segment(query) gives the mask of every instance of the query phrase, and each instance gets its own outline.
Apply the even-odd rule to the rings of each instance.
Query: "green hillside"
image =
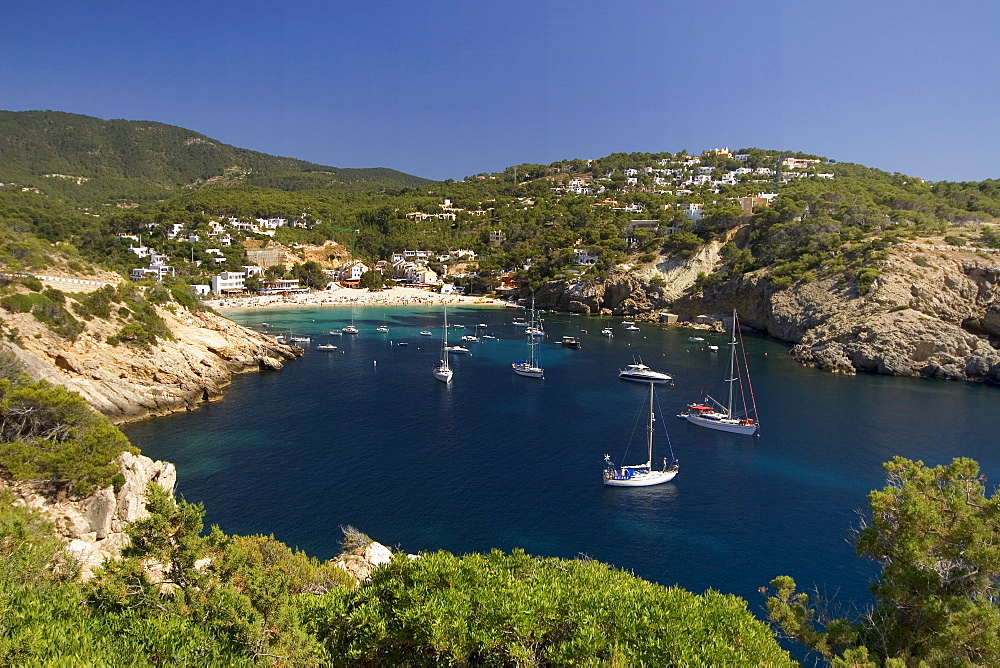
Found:
[[[233,147],[187,129],[150,121],[108,120],[54,111],[0,112],[0,181],[12,181],[60,198],[86,204],[147,201],[166,197],[183,188],[243,183],[287,190],[373,190],[426,184],[430,181],[386,168],[340,169]]]

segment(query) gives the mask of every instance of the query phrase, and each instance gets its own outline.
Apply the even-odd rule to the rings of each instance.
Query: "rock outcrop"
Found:
[[[737,309],[742,324],[793,344],[791,354],[803,364],[841,373],[864,372],[1000,383],[1000,255],[930,243],[908,242],[893,246],[878,267],[880,275],[866,295],[858,295],[855,283],[840,275],[799,283],[781,290],[773,285],[765,270],[732,279],[698,293],[690,291],[699,273],[712,274],[720,265],[721,239],[686,259],[664,259],[652,265],[615,271],[604,282],[562,281],[547,284],[535,294],[538,307],[581,313],[627,316],[637,320],[655,321],[666,308],[684,318],[704,314],[724,316]]]
[[[126,452],[119,459],[124,480],[117,491],[112,487],[102,488],[87,498],[75,499],[53,490],[51,485],[7,478],[0,481],[0,486],[10,488],[17,497],[15,504],[39,511],[54,524],[56,535],[67,543],[67,551],[79,561],[84,579],[108,557],[117,557],[129,540],[123,530],[128,524],[149,516],[145,506],[148,483],[153,482],[172,494],[176,481],[176,471],[173,464]]]
[[[30,314],[3,314],[5,329],[16,328],[20,334],[21,347],[10,346],[31,376],[64,386],[79,393],[94,408],[118,423],[194,408],[200,403],[221,398],[224,387],[230,383],[235,373],[265,369],[280,369],[283,363],[302,354],[301,348],[277,343],[273,337],[253,331],[211,312],[193,313],[175,306],[173,308],[157,307],[157,311],[173,334],[174,340],[161,340],[148,349],[121,344],[114,346],[106,341],[121,325],[109,321],[96,319],[86,322],[86,328],[74,342],[58,337]]]

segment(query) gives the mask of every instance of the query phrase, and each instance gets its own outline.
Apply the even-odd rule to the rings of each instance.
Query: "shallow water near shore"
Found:
[[[126,425],[123,430],[145,455],[177,464],[180,495],[206,505],[206,521],[234,534],[270,534],[321,559],[337,555],[342,525],[352,525],[384,544],[410,552],[441,549],[461,553],[522,548],[536,555],[595,558],[653,581],[700,592],[710,588],[747,598],[750,610],[760,615],[764,601],[757,590],[779,574],[792,575],[804,590],[817,586],[844,605],[867,602],[865,591],[876,567],[857,558],[850,541],[868,492],[885,485],[881,464],[897,454],[936,466],[963,455],[977,460],[990,481],[1000,479],[998,388],[951,382],[871,376],[840,376],[801,367],[788,358],[787,347],[770,339],[744,336],[762,427],[759,438],[702,429],[672,417],[690,402],[724,395],[727,334],[702,334],[721,348],[717,354],[687,340],[692,330],[640,324],[641,332],[626,332],[619,319],[547,314],[547,337],[540,348],[545,380],[516,377],[509,364],[528,355],[523,333],[509,323],[523,311],[493,308],[449,307],[449,321],[467,326],[450,332],[452,344],[482,322],[496,339],[467,344],[473,355],[453,356],[454,380],[449,386],[432,379],[431,368],[440,356],[441,308],[387,307],[298,308],[287,310],[233,311],[226,315],[255,329],[312,336],[305,356],[278,372],[242,375],[226,391],[224,400],[193,412]],[[646,398],[646,385],[619,380],[617,372],[635,357],[675,377],[675,384],[655,390],[681,471],[674,482],[649,488],[613,488],[602,485],[603,454],[630,464],[644,459],[642,436],[634,436],[629,456],[622,457]],[[352,314],[360,335],[330,337],[328,332],[351,323]],[[581,336],[582,349],[568,349],[554,343],[564,335]],[[653,461],[669,455],[660,431]],[[314,349],[327,341],[339,347],[330,353]],[[599,332],[610,325],[616,334],[609,341]]]

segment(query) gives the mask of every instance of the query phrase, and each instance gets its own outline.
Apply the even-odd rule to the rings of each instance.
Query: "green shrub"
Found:
[[[699,596],[675,587],[661,587],[595,561],[534,558],[517,549],[509,555],[496,551],[459,557],[443,552],[424,554],[415,561],[400,555],[359,588],[317,601],[309,617],[314,632],[327,643],[328,652],[345,664],[433,666],[437,665],[795,665],[765,626],[748,612],[744,600],[710,591]]]
[[[116,459],[124,451],[139,452],[129,444],[125,436],[104,417],[92,410],[78,394],[42,381],[21,383],[0,378],[0,464],[17,478],[49,481],[57,487],[71,489],[75,494],[85,495],[95,488],[110,485],[118,469]]]
[[[857,276],[858,295],[863,295],[868,293],[874,283],[880,277],[880,271],[875,268],[869,267],[860,270]]]
[[[46,300],[45,302],[39,303],[32,307],[31,312],[37,320],[47,325],[52,332],[66,339],[75,340],[84,329],[84,325],[78,321],[60,304]]]
[[[32,276],[22,276],[16,280],[33,292],[41,292],[44,287],[40,280]]]
[[[0,301],[0,306],[12,313],[30,313],[33,307],[39,304],[48,303],[49,301],[45,296],[35,293],[28,294],[22,293],[16,293],[3,297]]]
[[[959,236],[949,235],[944,237],[945,242],[951,245],[958,246],[965,246],[967,242],[965,238]]]
[[[916,255],[912,257],[913,262],[919,266],[924,267],[931,267],[932,265],[926,256],[920,255]]]
[[[156,335],[145,327],[142,323],[136,322],[132,322],[125,325],[114,335],[108,338],[108,343],[116,346],[122,343],[132,345],[143,348],[148,348],[156,343],[157,339]]]

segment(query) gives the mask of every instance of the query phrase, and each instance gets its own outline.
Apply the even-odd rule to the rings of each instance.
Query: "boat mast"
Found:
[[[647,438],[648,446],[647,468],[651,470],[653,437],[654,431],[653,425],[654,419],[654,409],[653,405],[654,395],[654,383],[650,382],[649,385],[649,409],[648,432]]]
[[[449,366],[448,362],[447,339],[448,330],[447,315],[447,308],[446,304],[443,304],[444,314],[443,341],[442,339],[442,361],[445,367]]]
[[[736,380],[735,375],[735,361],[736,335],[737,319],[736,310],[734,309],[733,314],[732,337],[730,345],[731,349],[729,377],[727,381],[729,385],[727,412],[727,418],[732,418],[733,412],[733,387]]]

